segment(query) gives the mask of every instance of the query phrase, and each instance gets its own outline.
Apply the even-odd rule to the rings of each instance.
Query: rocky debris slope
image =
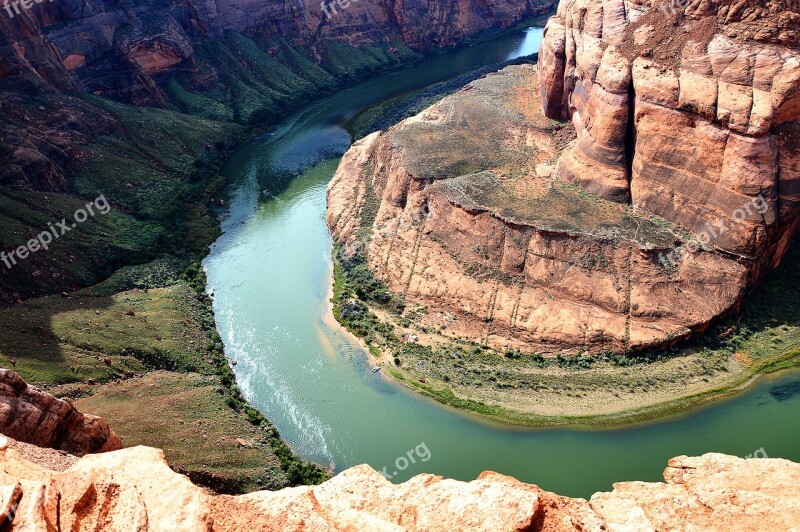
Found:
[[[11,521],[9,530],[210,530],[221,531],[260,530],[355,530],[400,531],[476,530],[507,531],[538,530],[550,531],[681,530],[788,530],[800,520],[800,465],[782,459],[744,459],[718,454],[671,459],[664,475],[666,483],[625,482],[616,484],[612,492],[595,494],[589,501],[563,497],[493,472],[484,472],[477,480],[467,483],[424,474],[396,486],[365,464],[345,471],[323,484],[236,496],[212,496],[169,468],[160,450],[140,447],[84,457],[61,473],[31,463],[0,437],[0,511],[3,519]]]
[[[71,403],[57,399],[49,394],[30,387],[13,371],[0,368],[0,433],[24,442],[68,452],[73,455],[82,456],[88,453],[98,453],[117,450],[123,448],[119,438],[110,428],[104,419],[89,415],[84,415],[73,407]]]
[[[352,254],[359,243],[375,276],[406,300],[407,307],[428,309],[418,326],[497,347],[541,352],[626,352],[667,345],[707,328],[713,319],[738,307],[748,290],[779,263],[800,221],[800,56],[796,44],[797,5],[787,2],[780,16],[766,16],[764,9],[731,12],[723,4],[694,2],[687,15],[666,15],[646,4],[565,0],[546,27],[538,71],[519,66],[488,77],[388,131],[360,141],[347,153],[330,187],[328,221],[336,239]]]

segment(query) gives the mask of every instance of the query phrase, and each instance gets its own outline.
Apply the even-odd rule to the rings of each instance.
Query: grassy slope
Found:
[[[269,120],[284,115],[300,106],[332,91],[337,87],[359,81],[370,75],[390,70],[419,59],[420,56],[401,44],[379,47],[371,46],[357,47],[335,42],[320,43],[322,51],[319,65],[308,58],[313,56],[312,51],[293,47],[284,39],[258,40],[233,31],[227,31],[223,40],[200,43],[195,49],[198,65],[201,72],[214,72],[219,83],[209,85],[205,80],[198,80],[189,72],[179,73],[163,81],[167,93],[175,105],[184,112],[220,120],[229,120],[245,124],[262,125]]]
[[[225,181],[215,171],[246,134],[240,126],[193,117],[172,111],[134,107],[84,95],[79,97],[59,97],[59,104],[75,103],[107,114],[115,128],[90,139],[90,157],[72,180],[70,194],[0,190],[0,247],[14,248],[101,194],[114,206],[106,216],[96,215],[11,270],[0,269],[0,292],[6,302],[24,298],[25,302],[0,310],[0,365],[14,367],[27,382],[46,388],[56,395],[81,398],[84,410],[106,416],[128,445],[145,444],[164,448],[172,465],[205,485],[226,493],[320,481],[326,474],[315,466],[300,462],[279,438],[273,426],[243,400],[223,354],[209,299],[203,294],[205,279],[193,262],[203,256],[219,231],[217,219],[207,210],[212,197]],[[65,291],[67,295],[39,296]],[[196,452],[214,445],[212,452]]]
[[[148,265],[123,270],[104,283],[63,296],[48,296],[0,310],[0,322],[5,332],[0,341],[0,359],[29,382],[62,397],[77,399],[78,408],[105,417],[127,445],[149,445],[164,448],[171,466],[217,491],[235,493],[265,487],[273,489],[326,478],[322,470],[297,460],[279,438],[273,426],[243,400],[224,357],[220,338],[215,330],[210,301],[202,292],[205,283],[201,273],[187,278],[172,267],[181,263],[165,259]],[[116,289],[133,286],[150,286],[120,291]],[[199,448],[210,449],[198,454]],[[236,439],[245,439],[243,446]]]
[[[97,214],[52,243],[49,251],[36,253],[12,269],[0,268],[0,301],[8,302],[90,285],[99,282],[124,265],[143,263],[168,253],[185,255],[203,254],[207,243],[218,233],[217,222],[206,210],[207,197],[224,182],[214,171],[229,150],[243,137],[242,128],[151,108],[136,108],[93,97],[44,96],[40,98],[43,110],[73,107],[84,117],[92,113],[105,116],[116,127],[90,139],[85,151],[91,155],[71,181],[71,191],[67,193],[20,191],[0,188],[0,249],[9,250],[18,247],[63,218],[71,220],[75,211],[102,194],[114,207],[108,215]]]

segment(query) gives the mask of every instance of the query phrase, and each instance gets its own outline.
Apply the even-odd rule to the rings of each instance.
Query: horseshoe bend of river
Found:
[[[387,100],[482,67],[538,51],[542,28],[527,28],[484,43],[431,57],[412,67],[349,87],[302,109],[279,124],[274,131],[241,148],[227,163],[224,173],[229,179],[225,212],[221,215],[223,233],[204,262],[219,329],[228,357],[236,361],[235,374],[246,397],[276,424],[283,438],[303,457],[340,470],[363,463],[395,475],[391,480],[398,483],[422,472],[469,481],[485,470],[498,471],[563,495],[588,497],[596,491],[609,490],[613,482],[629,480],[659,481],[669,457],[717,452],[745,456],[763,448],[763,454],[800,461],[800,394],[770,394],[774,386],[800,390],[800,370],[762,378],[741,395],[694,411],[680,418],[614,430],[555,429],[525,430],[493,426],[444,407],[372,372],[361,346],[328,320],[331,276],[331,237],[325,223],[326,187],[352,138],[344,127],[363,110]],[[399,460],[410,455],[416,460]]]

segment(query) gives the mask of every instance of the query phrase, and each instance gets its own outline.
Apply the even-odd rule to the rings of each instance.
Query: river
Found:
[[[786,372],[777,377],[767,377],[736,398],[694,411],[679,419],[608,431],[568,429],[520,430],[494,426],[455,412],[370,372],[369,363],[359,345],[326,320],[331,273],[331,238],[324,219],[326,187],[351,140],[345,126],[361,111],[380,102],[481,67],[538,50],[542,29],[529,28],[474,46],[436,56],[400,72],[374,78],[305,107],[278,125],[274,131],[241,148],[228,162],[223,172],[230,180],[225,211],[221,217],[223,233],[204,262],[219,329],[241,387],[247,398],[276,424],[285,440],[303,457],[341,470],[364,462],[393,474],[398,458],[423,444],[427,452],[414,455],[417,461],[391,479],[397,483],[423,471],[469,481],[485,470],[495,470],[564,495],[587,497],[597,490],[609,490],[613,482],[627,480],[659,481],[669,457],[715,451],[744,456],[763,448],[765,454],[800,461],[800,393],[777,400],[769,390],[778,384],[800,383],[800,372]]]

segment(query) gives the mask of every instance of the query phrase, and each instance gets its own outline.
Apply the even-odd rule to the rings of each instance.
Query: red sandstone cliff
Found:
[[[699,236],[721,220],[730,221],[737,209],[761,195],[771,207],[764,213],[751,212],[741,223],[727,223],[728,231],[717,227],[711,242],[716,250],[755,264],[748,268],[750,278],[778,262],[797,223],[797,210],[800,197],[800,123],[800,9],[794,1],[777,2],[751,9],[751,2],[691,2],[684,15],[667,16],[663,11],[635,5],[627,11],[622,2],[605,5],[599,2],[580,3],[564,1],[549,22],[541,52],[541,93],[545,114],[551,118],[572,118],[579,137],[560,159],[555,173],[559,178],[576,183],[606,199],[630,203],[634,207],[662,217]],[[693,255],[680,268],[696,267],[700,255]]]
[[[513,67],[477,82],[413,118],[358,143],[347,153],[330,187],[328,221],[336,239],[350,252],[361,243],[371,270],[411,307],[428,309],[421,327],[446,327],[447,334],[493,345],[540,352],[620,352],[668,344],[705,328],[715,318],[738,307],[749,288],[780,261],[796,228],[800,181],[800,57],[797,47],[798,6],[788,3],[750,10],[719,3],[694,3],[686,16],[666,16],[648,6],[621,2],[564,1],[544,32],[539,68]]]
[[[46,393],[28,386],[14,371],[0,368],[0,433],[23,442],[68,452],[81,457],[88,453],[97,453],[117,450],[123,448],[119,438],[109,427],[104,419],[89,415],[84,415],[73,407],[71,403],[57,399]]]

